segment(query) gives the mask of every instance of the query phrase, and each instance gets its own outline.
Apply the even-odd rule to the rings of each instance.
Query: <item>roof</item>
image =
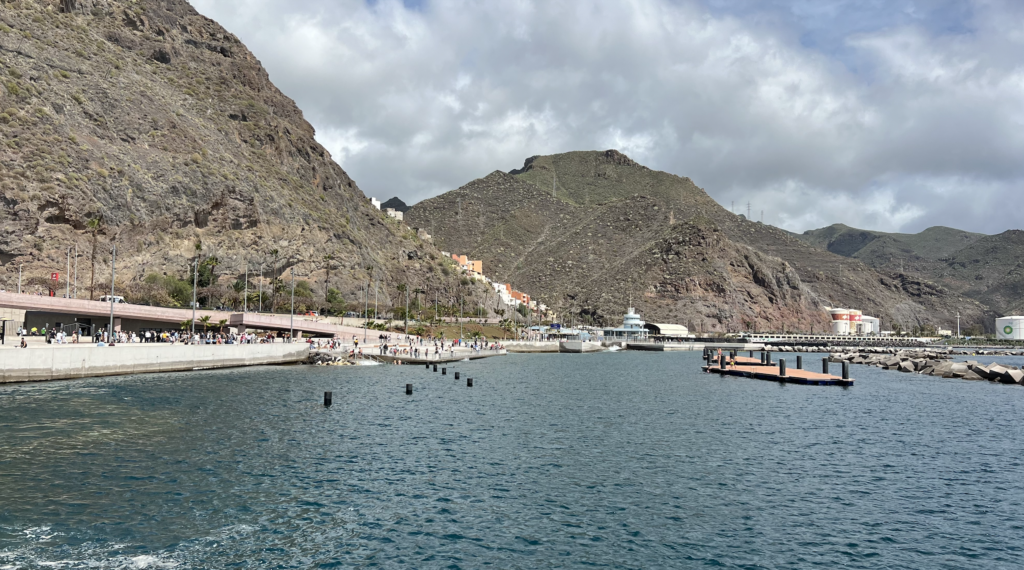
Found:
[[[689,333],[688,328],[682,325],[668,324],[645,323],[644,327],[656,335],[669,336],[687,336]]]

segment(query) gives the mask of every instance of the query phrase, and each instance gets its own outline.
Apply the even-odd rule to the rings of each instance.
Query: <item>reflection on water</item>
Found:
[[[714,565],[747,567],[984,568],[1021,566],[1020,531],[1022,525],[1020,387],[909,375],[854,366],[855,388],[795,386],[700,374],[698,354],[620,352],[585,355],[520,355],[448,365],[475,379],[475,387],[418,367],[286,367],[212,371],[0,387],[0,568],[290,568],[370,566],[531,568],[592,566],[639,568]],[[324,390],[334,391],[334,406],[320,406]],[[414,396],[403,393],[406,382],[415,384]]]

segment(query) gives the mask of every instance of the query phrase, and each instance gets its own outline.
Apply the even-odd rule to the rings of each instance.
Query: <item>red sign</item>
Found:
[[[58,273],[54,272],[56,273],[51,273],[51,279],[55,281],[58,281],[59,279],[59,273]]]

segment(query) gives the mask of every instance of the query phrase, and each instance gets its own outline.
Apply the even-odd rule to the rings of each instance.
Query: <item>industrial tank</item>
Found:
[[[862,319],[862,311],[858,310],[851,310],[849,312],[849,334],[855,335],[864,334]]]
[[[998,339],[1015,340],[1024,340],[1024,316],[1009,316],[996,319],[996,331]]]
[[[843,309],[833,309],[829,310],[832,321],[832,335],[846,335],[850,333],[849,310]]]

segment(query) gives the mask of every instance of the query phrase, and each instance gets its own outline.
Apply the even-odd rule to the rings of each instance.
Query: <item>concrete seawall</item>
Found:
[[[3,350],[0,354],[0,383],[26,382],[146,373],[184,371],[262,365],[285,364],[303,361],[308,355],[308,347],[303,342],[253,345],[127,345],[111,347],[97,347],[93,345],[47,347]]]

